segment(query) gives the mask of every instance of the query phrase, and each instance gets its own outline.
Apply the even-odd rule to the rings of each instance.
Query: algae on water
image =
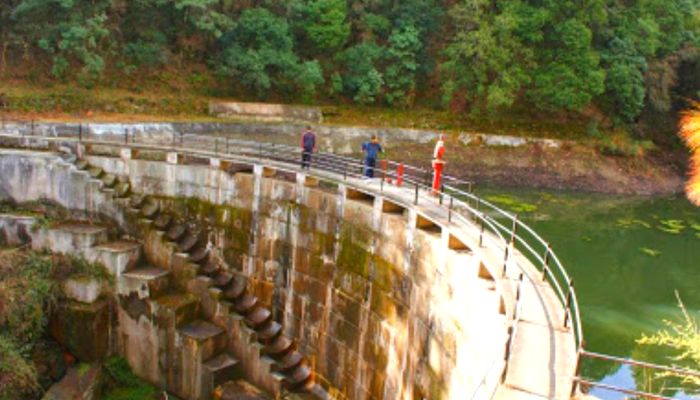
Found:
[[[661,255],[662,254],[661,251],[658,250],[645,247],[642,247],[638,249],[643,253],[651,257],[657,257]]]
[[[662,220],[659,223],[661,224],[657,226],[657,229],[670,234],[680,234],[686,227],[682,220],[672,219]]]
[[[537,206],[534,204],[523,202],[514,198],[514,197],[507,195],[493,195],[485,197],[487,200],[496,204],[504,207],[514,212],[519,213],[531,213],[537,210]]]

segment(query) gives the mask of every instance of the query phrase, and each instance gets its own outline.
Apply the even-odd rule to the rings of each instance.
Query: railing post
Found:
[[[218,137],[215,137],[215,154],[218,154]]]
[[[180,131],[180,147],[183,147],[184,143],[184,132],[182,131]]]
[[[439,199],[439,204],[442,205],[443,205],[443,199],[444,189],[445,187],[443,183],[440,188]]]
[[[511,238],[510,241],[512,245],[515,241],[516,234],[517,228],[518,218],[518,214],[515,214],[513,221],[511,234]]]
[[[485,223],[483,217],[482,215],[481,224],[479,239],[479,247],[483,247],[483,238],[485,227]]]
[[[451,223],[452,218],[452,214],[454,198],[453,196],[450,196],[450,200],[448,210],[448,223]]]
[[[572,298],[573,287],[574,283],[573,279],[570,279],[568,287],[569,291],[567,295],[565,309],[565,315],[564,328],[568,328],[569,327],[569,323],[571,311],[570,309]]]
[[[415,193],[414,204],[417,205],[418,203],[419,191],[419,187],[417,182],[415,185]]]
[[[128,144],[128,130],[125,126],[124,131],[124,143],[125,145]]]
[[[506,276],[507,274],[507,265],[509,258],[509,254],[510,244],[506,244],[504,254],[503,274],[503,276]]]
[[[514,328],[512,324],[508,328],[508,338],[506,342],[505,357],[504,356],[505,365],[500,379],[500,383],[503,384],[506,380],[508,368],[508,362],[510,358],[511,347],[511,343],[513,338],[513,334]]]
[[[543,266],[542,279],[543,283],[546,280],[547,274],[549,267],[549,262],[551,250],[551,245],[547,243],[547,247],[543,258]]]
[[[82,123],[79,123],[79,142],[82,142]]]
[[[574,374],[574,378],[572,381],[571,398],[575,398],[577,393],[578,385],[579,384],[578,380],[581,370],[581,354],[583,349],[579,348],[577,351],[576,364],[575,372]]]

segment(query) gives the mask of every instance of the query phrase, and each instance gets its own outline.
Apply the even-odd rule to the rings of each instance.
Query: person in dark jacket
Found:
[[[307,126],[306,132],[302,136],[301,140],[302,154],[302,169],[309,169],[311,161],[311,154],[316,151],[316,136],[312,131],[310,126]]]
[[[384,151],[379,143],[376,135],[373,135],[370,141],[363,143],[362,148],[365,153],[365,176],[368,178],[373,178],[376,167],[376,163],[379,153]]]

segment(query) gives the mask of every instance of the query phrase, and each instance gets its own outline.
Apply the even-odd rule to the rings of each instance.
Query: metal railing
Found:
[[[572,329],[578,364],[583,348],[583,335],[579,307],[573,282],[549,243],[542,238],[529,226],[519,219],[518,215],[507,212],[473,193],[473,183],[449,176],[443,176],[444,183],[438,192],[431,187],[432,172],[426,169],[387,160],[374,169],[374,176],[379,179],[381,191],[388,180],[401,181],[403,190],[411,193],[415,206],[424,201],[435,202],[447,215],[448,222],[452,223],[456,221],[469,225],[475,225],[479,230],[479,246],[484,245],[487,240],[491,248],[500,249],[504,254],[502,276],[507,276],[509,265],[514,264],[524,272],[517,259],[516,250],[527,258],[541,273],[540,280],[549,282],[555,293],[564,311],[563,328]],[[239,160],[265,160],[293,166],[297,170],[302,167],[301,149],[295,146],[242,140],[225,137],[178,133],[173,133],[171,138],[155,140],[151,137],[138,137],[133,131],[92,133],[90,127],[80,124],[64,131],[38,132],[32,121],[29,132],[21,131],[15,134],[4,134],[0,137],[27,138],[35,140],[68,140],[94,146],[127,146],[144,150],[169,150],[188,153],[193,156],[212,157],[232,157]],[[361,159],[327,153],[315,153],[311,155],[310,168],[315,171],[328,172],[342,176],[342,180],[362,178],[367,169]],[[518,329],[509,329],[507,350],[511,350]],[[579,380],[573,380],[572,393],[576,391]],[[520,315],[514,310],[512,323]]]
[[[677,377],[690,377],[700,379],[700,372],[673,367],[666,366],[624,358],[586,351],[581,351],[581,357],[584,358],[596,359],[623,365],[627,365],[654,371],[658,373],[665,373]],[[646,399],[657,400],[673,400],[673,398],[660,394],[634,389],[625,388],[610,384],[606,384],[599,382],[595,382],[580,376],[576,376],[575,379],[582,387],[593,387]]]

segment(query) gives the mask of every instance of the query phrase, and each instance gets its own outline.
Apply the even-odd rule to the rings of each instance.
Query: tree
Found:
[[[412,104],[415,96],[416,76],[419,64],[417,58],[422,47],[421,44],[418,31],[413,25],[408,25],[393,32],[389,39],[389,45],[388,54],[389,64],[384,75],[387,87],[386,100],[391,105],[401,105],[406,106]]]
[[[293,16],[294,25],[303,33],[304,38],[303,43],[310,45],[313,49],[312,54],[331,54],[340,49],[345,45],[349,37],[350,31],[350,25],[347,19],[347,3],[343,0],[295,0],[291,5]]]
[[[306,97],[313,96],[318,85],[322,84],[323,80],[319,64],[313,61],[304,63],[300,62],[293,50],[293,43],[287,22],[264,8],[254,8],[243,12],[231,31],[222,36],[223,53],[219,70],[225,76],[233,77],[244,86],[251,90],[259,97],[265,97],[271,89],[285,89],[296,88],[301,89]]]
[[[605,84],[608,98],[612,101],[617,113],[627,122],[632,122],[640,113],[643,108],[646,94],[645,83],[643,74],[647,67],[646,60],[636,52],[631,42],[618,38],[614,38],[608,51],[604,53],[603,59],[608,66],[608,71]]]
[[[102,42],[110,33],[106,26],[107,14],[111,9],[110,1],[61,1],[57,2],[48,0],[23,0],[15,9],[13,14],[26,37],[52,56],[53,64],[51,71],[54,76],[62,79],[67,77],[72,64],[76,63],[81,66],[77,75],[78,80],[85,85],[90,85],[98,80],[104,68]]]
[[[443,83],[443,92],[447,102],[459,96],[466,99],[474,106],[482,105],[489,109],[511,106],[518,98],[521,92],[531,81],[528,71],[536,67],[533,46],[541,40],[540,30],[545,21],[546,13],[521,2],[515,2],[502,8],[492,7],[491,1],[481,0],[463,0],[452,8],[449,13],[454,28],[454,36],[445,50],[445,60],[440,67]],[[525,32],[526,36],[520,38],[517,32]]]
[[[338,56],[337,61],[343,66],[342,81],[342,86],[345,93],[355,101],[362,104],[369,104],[374,103],[384,87],[384,78],[382,73],[378,69],[378,64],[385,50],[383,47],[371,42],[364,42],[349,48]]]
[[[593,98],[604,92],[605,72],[601,67],[599,54],[592,48],[592,32],[584,23],[576,19],[570,19],[560,24],[556,25],[545,41],[547,48],[539,51],[538,67],[533,73],[533,87],[529,92],[531,98],[539,108],[547,110],[563,109],[576,111],[580,110],[590,103]]]

